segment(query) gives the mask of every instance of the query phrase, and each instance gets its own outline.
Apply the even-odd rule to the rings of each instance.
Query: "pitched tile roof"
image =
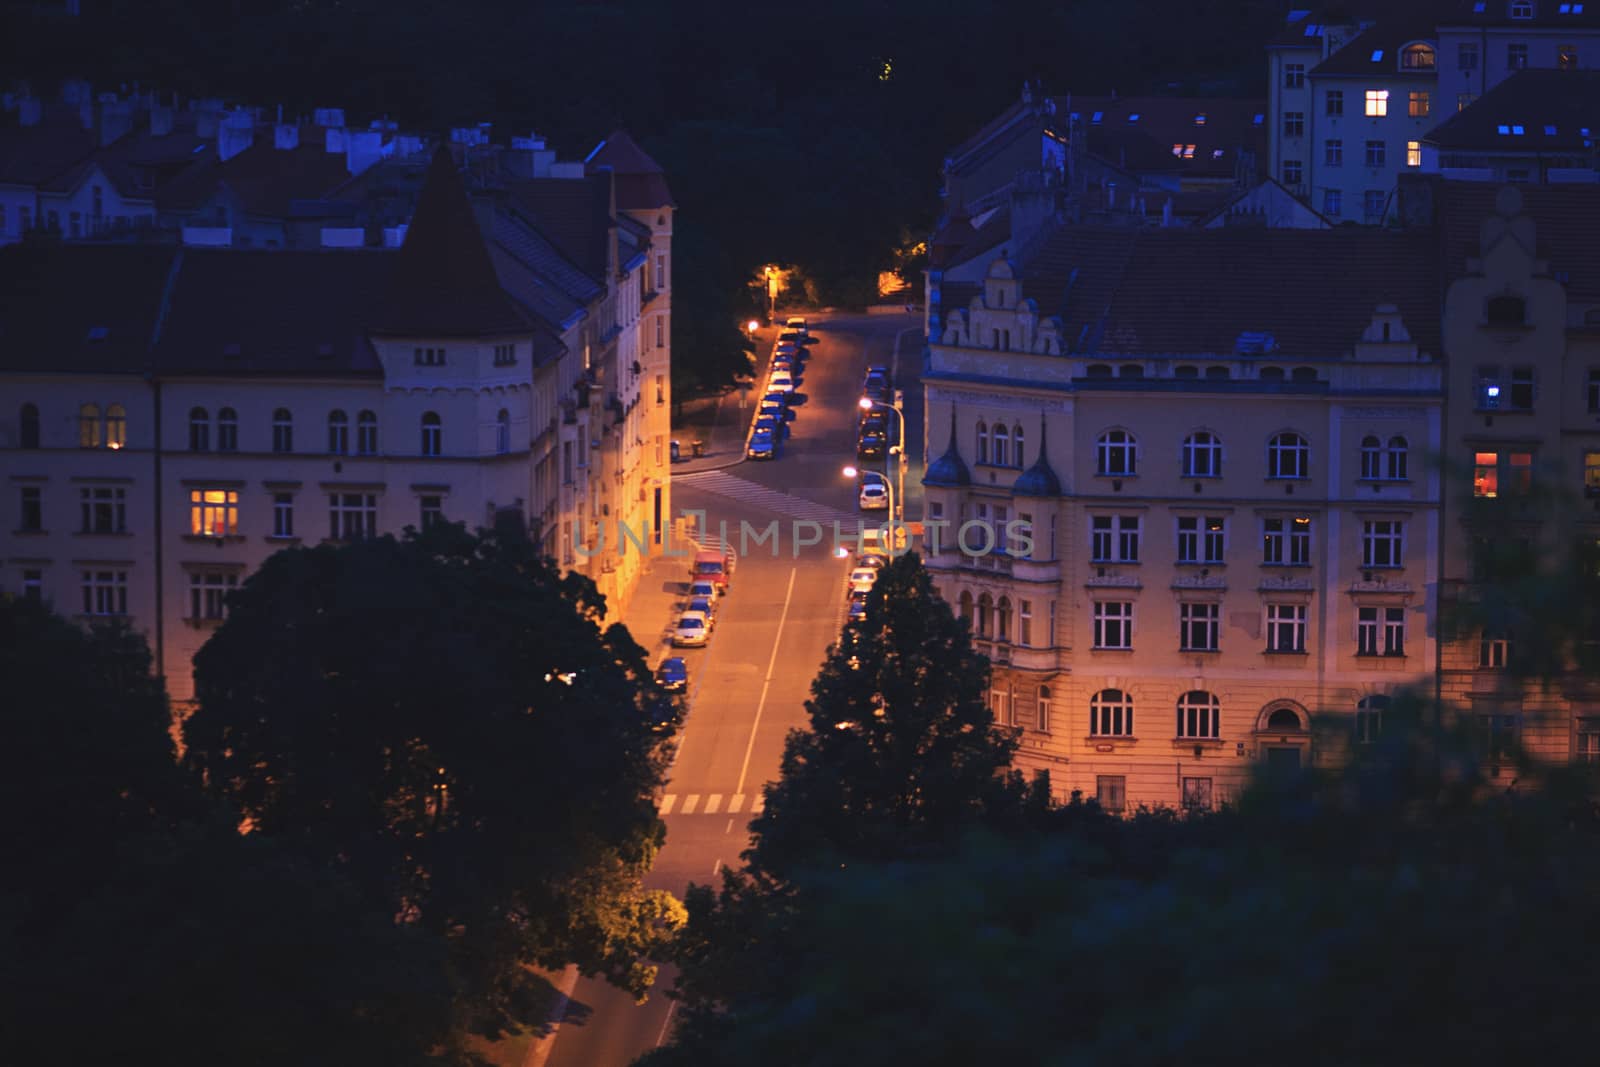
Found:
[[[310,137],[311,130],[304,131],[297,149],[277,149],[269,127],[264,138],[259,130],[252,146],[224,162],[209,153],[204,163],[168,183],[158,193],[158,203],[166,210],[194,209],[212,197],[224,186],[233,192],[249,214],[272,218],[289,218],[294,201],[322,201],[350,179],[344,153],[327,153],[324,141]]]
[[[96,145],[92,134],[85,129],[77,111],[44,106],[39,123],[24,127],[11,115],[0,127],[0,185],[37,186],[59,174],[90,154]]]
[[[1594,144],[1593,130],[1600,127],[1600,70],[1570,71],[1531,69],[1517,72],[1429,132],[1423,139],[1442,148],[1530,154],[1546,151],[1581,152]]]
[[[1419,42],[1431,44],[1437,49],[1436,22],[1431,11],[1401,11],[1370,27],[1312,69],[1311,76],[1434,79],[1437,74],[1437,67],[1406,69],[1401,67],[1401,52],[1408,43]]]
[[[1163,173],[1223,179],[1232,177],[1241,149],[1253,151],[1258,162],[1265,158],[1267,100],[1250,98],[1108,97],[1074,95],[1057,98],[1053,127],[1065,136],[1071,116],[1076,114],[1084,131],[1087,151],[1133,173]]]
[[[1536,0],[1530,18],[1511,18],[1509,0],[1486,0],[1479,12],[1477,0],[1449,0],[1438,18],[1439,26],[1500,27],[1551,30],[1600,27],[1600,4],[1593,0],[1586,2],[1568,3],[1555,0]]]
[[[0,248],[0,370],[69,373],[140,374],[149,368],[149,347],[154,337],[173,263],[180,251],[176,247],[138,244],[64,244],[56,242],[29,242]]]
[[[590,174],[609,168],[614,175],[616,207],[620,210],[644,210],[676,206],[660,165],[642,149],[625,130],[619,129],[610,134],[590,155],[585,163]]]
[[[578,269],[537,229],[512,209],[495,212],[491,230],[491,243],[520,261],[546,281],[565,299],[568,316],[604,294],[604,286]]]
[[[1440,285],[1433,237],[1361,228],[1323,230],[1066,227],[1054,234],[1022,273],[1024,293],[1037,301],[1041,314],[1061,314],[1069,347],[1075,351],[1133,354],[1232,354],[1239,334],[1253,330],[1273,334],[1286,358],[1337,358],[1355,342],[1379,303],[1395,303],[1422,351],[1439,351]]]
[[[1547,261],[1550,272],[1564,278],[1569,300],[1577,303],[1600,304],[1600,260],[1595,250],[1600,247],[1600,184],[1528,185],[1515,186],[1522,198],[1522,211],[1535,221],[1536,254]],[[1481,255],[1480,232],[1484,220],[1496,214],[1495,201],[1502,187],[1496,183],[1457,181],[1435,181],[1433,199],[1440,246],[1441,266],[1448,282],[1467,274],[1467,260]]]
[[[610,183],[606,175],[598,174],[573,179],[539,178],[510,182],[507,187],[512,205],[539,229],[571,263],[596,282],[605,284],[609,267],[609,231],[611,220]]]
[[[947,153],[948,169],[955,173],[960,173],[986,159],[1021,136],[1038,134],[1041,124],[1039,120],[1042,110],[1027,102],[1019,101],[1013,103],[975,133]]]
[[[194,115],[175,116],[171,132],[158,135],[151,132],[147,120],[143,120],[126,134],[107,145],[96,148],[40,184],[41,191],[65,193],[75,190],[96,167],[124,198],[152,199],[158,187],[195,166],[214,152],[214,146],[196,134]]]
[[[434,155],[401,250],[394,256],[395,264],[385,299],[372,325],[375,332],[387,335],[413,336],[484,335],[528,330],[531,319],[501,288],[461,178],[447,149],[440,147]]]
[[[981,212],[976,218],[981,221],[975,227],[973,218],[959,217],[945,224],[929,242],[929,264],[936,269],[942,269],[963,263],[1009,239],[1011,218],[1008,207],[1004,205]]]

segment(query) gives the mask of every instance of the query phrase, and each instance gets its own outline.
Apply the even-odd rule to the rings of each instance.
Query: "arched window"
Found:
[[[1090,734],[1096,736],[1132,736],[1134,731],[1133,722],[1133,703],[1129,695],[1118,689],[1103,689],[1091,699],[1090,716]]]
[[[1390,697],[1383,695],[1372,695],[1362,699],[1357,706],[1355,718],[1355,739],[1358,744],[1370,744],[1376,742],[1381,736],[1383,725],[1383,717],[1390,705]]]
[[[1177,737],[1187,739],[1214,739],[1220,737],[1220,706],[1216,697],[1207,691],[1191,691],[1182,695],[1177,704]]]
[[[1261,368],[1258,375],[1259,380],[1269,382],[1280,382],[1284,381],[1286,376],[1283,368],[1270,366]]]
[[[499,409],[496,420],[496,453],[505,454],[510,451],[510,419],[509,412],[505,409]]]
[[[80,438],[80,447],[89,448],[99,448],[102,442],[101,434],[102,426],[99,406],[90,402],[80,406],[79,426]]]
[[[958,601],[958,617],[970,623],[972,621],[973,609],[973,598],[970,592],[966,591],[962,591],[959,596]]]
[[[1124,364],[1119,369],[1119,377],[1123,379],[1142,379],[1145,375],[1145,370],[1142,364]]]
[[[425,456],[442,456],[442,422],[440,416],[433,412],[427,412],[422,416],[421,425],[421,454]]]
[[[1132,434],[1123,430],[1111,430],[1100,434],[1097,443],[1097,471],[1099,475],[1114,476],[1133,475],[1136,471],[1136,440]]]
[[[204,452],[209,450],[210,421],[208,412],[203,407],[193,407],[189,413],[189,451]]]
[[[979,596],[977,607],[977,623],[974,631],[979,637],[988,638],[992,635],[993,617],[993,600],[989,593],[984,593]]]
[[[1387,477],[1392,480],[1405,480],[1407,476],[1408,442],[1404,436],[1397,435],[1389,437],[1387,449]]]
[[[1025,463],[1024,454],[1024,431],[1019,423],[1013,427],[1013,466],[1018,469],[1022,469]]]
[[[219,451],[228,452],[234,452],[238,450],[238,422],[237,415],[234,409],[226,407],[219,410],[217,420],[217,447]]]
[[[1036,728],[1041,732],[1048,732],[1050,728],[1050,706],[1051,692],[1048,685],[1040,685],[1037,690],[1036,711]]]
[[[109,404],[106,410],[105,427],[105,442],[107,449],[121,449],[126,445],[127,427],[125,410],[121,404]]]
[[[40,447],[40,415],[38,407],[31,402],[22,404],[20,411],[19,424],[19,447],[26,449],[36,449]]]
[[[1309,446],[1306,440],[1296,433],[1286,432],[1275,435],[1268,442],[1268,477],[1276,479],[1303,479],[1309,477]]]
[[[1009,430],[1002,424],[996,424],[993,430],[993,463],[997,466],[1005,467],[1009,465]]]
[[[341,410],[335,410],[328,416],[328,450],[330,454],[343,455],[349,453],[349,427],[347,414]]]
[[[1270,731],[1300,731],[1304,727],[1299,715],[1294,709],[1287,707],[1279,707],[1269,714],[1266,724],[1266,729]]]
[[[1291,376],[1293,381],[1300,382],[1315,382],[1319,380],[1317,372],[1315,368],[1307,367],[1299,367],[1294,369]]]
[[[1368,480],[1375,480],[1383,477],[1382,449],[1380,437],[1374,435],[1365,435],[1361,442],[1361,478]]]
[[[375,455],[378,450],[378,427],[377,418],[374,412],[367,410],[359,413],[357,423],[357,450],[360,455]]]
[[[1431,46],[1421,43],[1414,43],[1407,46],[1402,50],[1400,66],[1402,70],[1418,70],[1425,71],[1435,69],[1435,52]]]
[[[1182,472],[1184,477],[1209,478],[1221,477],[1221,450],[1220,439],[1214,434],[1207,431],[1196,431],[1184,440],[1182,448]]]
[[[987,425],[981,419],[977,424],[976,462],[980,464],[987,464],[989,460],[989,439]]]
[[[997,603],[995,616],[996,624],[995,636],[996,641],[1011,641],[1012,603],[1008,597],[1002,596]]]
[[[1104,364],[1091,364],[1086,369],[1086,377],[1093,379],[1109,379],[1113,377],[1113,369],[1110,365]]]
[[[292,415],[288,408],[279,408],[274,411],[272,426],[272,450],[276,453],[287,453],[293,451],[293,430]]]

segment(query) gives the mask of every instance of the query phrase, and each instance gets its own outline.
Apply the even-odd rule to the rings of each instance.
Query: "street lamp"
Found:
[[[895,557],[898,544],[895,514],[895,506],[896,494],[893,482],[885,478],[885,486],[888,497],[888,509],[887,540],[888,552],[891,558]],[[852,479],[858,479],[864,472],[852,465],[847,465],[841,470],[845,477]]]
[[[897,477],[899,486],[900,511],[898,515],[898,522],[904,524],[904,473],[906,464],[904,447],[905,439],[905,425],[903,413],[898,404],[885,404],[863,395],[857,404],[862,411],[869,411],[875,408],[893,412],[897,420],[898,434],[898,444],[887,446],[885,453],[885,470],[886,480],[893,481]],[[895,477],[889,473],[889,456],[898,456],[898,471]],[[893,508],[893,496],[891,496],[891,518],[896,517]]]

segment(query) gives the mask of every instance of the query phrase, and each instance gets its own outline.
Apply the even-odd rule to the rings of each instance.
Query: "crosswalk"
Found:
[[[674,476],[674,483],[689,485],[699,490],[762,508],[791,518],[815,522],[827,529],[836,521],[846,533],[853,534],[862,517],[854,512],[846,511],[767,487],[723,471],[707,471]],[[716,515],[709,515],[711,533],[716,533],[718,522]]]
[[[663,817],[671,815],[718,815],[759,814],[764,810],[765,796],[761,793],[748,795],[741,793],[726,795],[718,793],[681,795],[669,793],[662,796],[658,802],[658,813]],[[746,809],[746,800],[750,803]]]

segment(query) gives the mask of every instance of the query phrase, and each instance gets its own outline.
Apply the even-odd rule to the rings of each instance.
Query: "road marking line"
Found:
[[[700,798],[699,794],[691,794],[686,797],[681,812],[683,815],[693,814],[697,808]]]
[[[676,1001],[669,1002],[669,1009],[656,1042],[656,1048],[661,1047],[666,1039],[672,1018],[676,1005]]]
[[[712,875],[714,879],[720,872],[722,866],[722,862],[719,857],[714,863]]]
[[[764,811],[765,801],[764,793],[756,796],[752,803],[751,810],[752,814],[758,814]]]
[[[791,573],[781,614],[761,693],[757,707],[735,792],[742,793],[758,729],[771,681],[791,600],[798,568],[791,568]]]
[[[722,794],[712,794],[707,797],[707,801],[703,813],[708,815],[715,814],[720,810],[722,799]]]
[[[745,797],[743,793],[735,793],[730,798],[729,805],[727,810],[729,814],[737,813],[741,810]]]
[[[663,797],[658,806],[658,811],[660,815],[665,816],[670,814],[676,802],[677,798],[676,794],[668,794]]]

